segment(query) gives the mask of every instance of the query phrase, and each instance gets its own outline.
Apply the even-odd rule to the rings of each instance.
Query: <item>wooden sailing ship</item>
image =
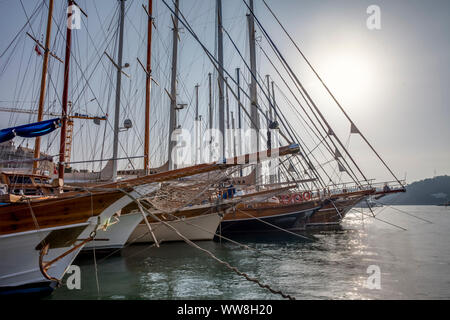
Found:
[[[11,197],[16,190],[18,180],[10,180],[18,175],[3,174],[4,179],[8,179],[8,199],[3,198],[0,207],[0,251],[2,258],[0,265],[0,292],[6,294],[44,290],[51,290],[62,277],[67,268],[86,243],[93,241],[98,229],[103,225],[117,212],[140,196],[152,194],[160,187],[159,183],[218,170],[225,170],[231,167],[249,163],[255,158],[257,162],[271,156],[271,151],[265,154],[247,155],[237,158],[229,159],[212,163],[196,165],[132,179],[97,185],[93,189],[86,186],[72,188],[64,185],[65,128],[67,119],[63,118],[62,123],[60,152],[59,177],[57,185],[51,186],[46,181],[43,183],[44,176],[34,175],[22,176],[21,190],[35,194],[31,195],[20,194],[20,199]],[[67,113],[68,76],[70,56],[70,30],[68,26],[66,41],[65,77],[63,95],[63,113]],[[278,149],[280,155],[286,155],[298,152],[298,146],[292,145]],[[51,21],[53,1],[49,9],[49,21]],[[68,0],[69,6],[74,5],[74,1]],[[15,130],[6,131],[4,137]]]
[[[265,116],[270,128],[277,128],[279,121],[288,146],[274,149],[272,139],[267,129],[267,154],[243,155],[238,160],[236,149],[231,159],[185,167],[176,169],[171,154],[175,145],[170,141],[168,147],[169,161],[158,169],[150,169],[150,85],[152,81],[151,64],[152,0],[145,9],[148,16],[147,33],[147,61],[144,69],[146,82],[144,155],[143,169],[123,172],[117,169],[121,81],[122,73],[123,28],[125,11],[124,0],[120,0],[120,28],[118,62],[111,60],[117,69],[114,133],[113,158],[109,163],[111,175],[92,174],[87,182],[73,174],[74,186],[67,185],[64,179],[68,137],[68,88],[71,47],[71,30],[67,28],[62,105],[60,148],[57,180],[52,185],[44,175],[32,174],[2,173],[2,183],[8,187],[0,202],[0,255],[4,258],[0,263],[0,293],[8,293],[52,288],[82,248],[115,249],[123,247],[126,242],[158,242],[184,239],[197,240],[210,240],[216,235],[230,237],[239,234],[269,234],[275,230],[303,230],[309,226],[338,225],[354,205],[370,195],[381,196],[389,193],[404,191],[403,184],[395,178],[400,185],[397,189],[375,190],[314,103],[285,60],[284,65],[310,106],[320,125],[313,128],[327,132],[319,138],[324,144],[330,142],[326,149],[339,166],[339,172],[346,172],[360,189],[350,192],[338,192],[337,187],[326,195],[313,197],[313,189],[331,187],[335,185],[326,172],[319,174],[320,162],[314,165],[305,146],[293,143],[301,140],[277,106],[272,81],[272,96],[267,83],[269,117]],[[197,203],[186,200],[175,202],[170,198],[157,199],[164,185],[174,186],[188,178],[217,171],[245,185],[259,189],[261,172],[259,163],[273,154],[280,156],[297,155],[298,162],[287,159],[288,167],[278,171],[277,183],[269,182],[274,187],[224,199],[222,192],[215,196],[200,197]],[[255,23],[260,26],[263,36],[269,37],[253,13],[253,1],[249,1],[248,19],[250,54],[250,75],[250,127],[259,131],[264,113],[258,100],[257,88],[262,88],[257,77]],[[209,56],[217,72],[219,89],[219,129],[225,133],[225,96],[231,88],[227,81],[223,58],[223,33],[221,0],[217,0],[218,59]],[[173,43],[170,100],[169,137],[177,127],[177,51],[180,20],[188,32],[192,32],[179,10],[177,0],[173,12]],[[48,22],[37,124],[42,124],[53,2],[50,0]],[[291,198],[292,181],[299,194],[310,194],[300,201],[284,201],[285,197],[271,197],[283,192]],[[251,176],[247,178],[228,169],[250,164],[256,158]],[[237,72],[237,100],[239,111],[244,110],[239,94],[244,91],[240,86]],[[36,138],[34,169],[36,169],[40,151],[40,137]],[[372,147],[338,103],[350,122],[352,133],[358,133]],[[130,179],[117,180],[119,173],[130,173],[136,176]],[[184,184],[180,192],[196,191],[188,184]],[[17,134],[15,130],[2,131],[2,136]],[[223,159],[226,152],[225,134],[223,135]],[[359,184],[357,174],[361,175],[367,183]],[[206,184],[217,184],[220,180],[210,179]],[[256,151],[262,149],[258,138]],[[68,6],[76,5],[74,1],[68,0]],[[222,187],[213,186],[215,192]],[[260,196],[270,197],[267,201]],[[272,42],[274,50],[278,50]]]
[[[151,210],[152,214],[148,219],[153,229],[154,235],[149,233],[144,221],[140,223],[131,235],[129,239],[129,243],[139,243],[154,242],[155,239],[166,242],[171,241],[180,241],[183,239],[169,227],[165,224],[167,223],[174,227],[182,234],[191,240],[212,240],[216,235],[220,223],[235,211],[242,207],[243,203],[249,204],[250,203],[258,204],[264,201],[288,190],[294,186],[289,186],[282,188],[249,193],[224,199],[222,191],[214,195],[210,195],[207,200],[199,201],[179,209],[173,210],[159,210],[153,207],[151,203],[147,202],[147,206]],[[133,204],[123,209],[131,212],[136,211],[136,206]]]
[[[245,235],[258,234],[273,231],[281,231],[285,230],[294,231],[304,230],[305,224],[308,218],[321,208],[323,202],[315,200],[311,200],[300,203],[285,203],[263,202],[248,204],[243,204],[237,207],[232,213],[225,216],[220,227],[220,233],[228,237],[245,234]]]

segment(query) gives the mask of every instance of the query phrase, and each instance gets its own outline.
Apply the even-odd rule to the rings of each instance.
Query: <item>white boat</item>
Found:
[[[75,230],[78,228],[87,228],[90,224],[88,223],[51,228],[42,229],[5,235],[0,235],[0,254],[1,258],[0,269],[0,295],[19,293],[27,293],[50,292],[56,286],[57,282],[45,278],[40,269],[39,260],[40,251],[36,249],[40,242],[53,232],[57,232],[63,230]],[[81,249],[80,247],[50,266],[47,274],[56,279],[61,279],[66,271]],[[51,261],[65,252],[74,247],[71,245],[49,250],[48,254],[44,257],[47,261]]]
[[[63,276],[67,269],[85,244],[83,240],[88,239],[99,226],[103,224],[126,205],[133,201],[130,197],[116,191],[112,194],[107,192],[104,199],[99,202],[89,194],[82,197],[72,196],[60,199],[49,199],[29,204],[34,209],[30,211],[27,203],[12,204],[0,206],[2,210],[2,226],[0,236],[0,294],[29,293],[48,292],[52,290]],[[98,213],[88,218],[82,223],[70,223],[71,219],[75,219],[73,211],[77,211],[74,204],[79,203],[81,212],[87,207],[90,215],[91,202],[99,206]],[[130,194],[135,197],[142,192],[152,192],[160,188],[160,183],[151,183],[143,185],[136,186]],[[49,224],[45,214],[52,207],[56,207],[54,217],[60,219],[54,226]],[[37,226],[28,226],[26,220],[20,219],[28,213],[29,219],[35,214]],[[25,228],[23,232],[9,231],[15,228],[11,220],[16,214],[18,219],[16,228]],[[41,268],[50,260],[49,268],[44,273]],[[44,245],[50,245],[47,254],[42,254]],[[70,215],[64,216],[64,211],[70,211]],[[110,205],[102,207],[105,203]]]
[[[178,220],[167,221],[166,223],[178,230],[180,234],[192,241],[205,240],[212,240],[221,221],[221,216],[217,213],[213,213],[187,218],[182,217]],[[183,238],[178,235],[173,229],[161,222],[151,223],[151,227],[157,241],[160,242],[183,241]],[[146,224],[144,223],[138,225],[131,235],[128,240],[129,243],[150,243],[154,242],[153,238]]]
[[[113,224],[108,225],[106,229],[99,230],[97,233],[99,240],[88,243],[83,249],[83,251],[94,250],[117,250],[123,248],[131,234],[136,228],[143,219],[141,212],[135,212],[127,214],[118,216],[116,220],[112,222]]]

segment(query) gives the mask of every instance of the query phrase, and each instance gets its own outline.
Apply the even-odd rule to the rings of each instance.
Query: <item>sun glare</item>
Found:
[[[333,53],[326,58],[327,63],[322,72],[324,81],[325,81],[333,92],[345,99],[358,100],[363,99],[365,95],[374,89],[376,68],[370,58],[363,54],[357,54],[348,49],[349,52]]]

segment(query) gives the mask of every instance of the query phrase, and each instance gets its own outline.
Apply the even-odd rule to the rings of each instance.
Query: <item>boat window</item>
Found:
[[[36,189],[25,189],[25,190],[24,194],[27,195],[34,195],[38,194]]]
[[[32,184],[31,178],[26,176],[14,176],[9,178],[11,184]]]
[[[35,183],[41,184],[42,182],[40,178],[34,178]]]

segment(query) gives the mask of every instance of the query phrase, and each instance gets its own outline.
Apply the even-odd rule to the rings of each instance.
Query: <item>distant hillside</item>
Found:
[[[391,203],[403,205],[434,205],[441,204],[449,200],[450,200],[450,176],[445,175],[414,182],[406,186],[407,192],[399,195],[394,195],[380,199],[384,203]]]

